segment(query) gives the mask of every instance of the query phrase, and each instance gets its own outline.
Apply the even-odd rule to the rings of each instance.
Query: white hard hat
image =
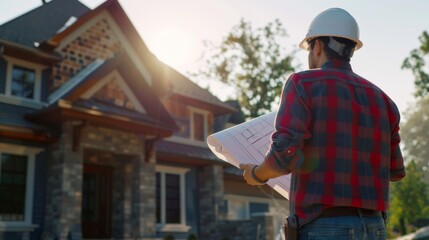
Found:
[[[309,27],[308,31],[304,39],[299,43],[300,48],[307,50],[308,48],[308,40],[315,37],[330,36],[335,37],[339,37],[351,40],[356,43],[355,50],[361,48],[363,44],[359,39],[359,27],[355,19],[348,12],[343,9],[339,8],[330,8],[318,14],[311,23]]]

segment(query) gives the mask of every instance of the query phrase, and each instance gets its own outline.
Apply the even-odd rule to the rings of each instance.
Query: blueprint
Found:
[[[221,159],[233,165],[238,168],[240,163],[260,164],[264,159],[265,154],[269,149],[271,142],[271,136],[274,131],[274,123],[276,112],[272,112],[267,114],[243,123],[208,136],[207,141],[209,147],[214,154]],[[267,184],[286,198],[289,199],[290,183],[290,174],[269,180]]]

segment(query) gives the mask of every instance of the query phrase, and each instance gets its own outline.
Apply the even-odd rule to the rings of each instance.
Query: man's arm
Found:
[[[261,165],[249,164],[241,164],[240,163],[239,168],[244,170],[243,175],[244,178],[246,182],[250,185],[264,185],[269,179],[279,177],[285,174],[286,173],[281,173],[277,171],[275,171],[263,162]]]
[[[249,164],[240,165],[240,168],[244,170],[243,176],[248,183],[252,185],[261,185],[266,180],[284,175],[292,172],[299,163],[303,161],[303,154],[301,150],[303,146],[303,141],[311,136],[308,130],[308,126],[311,118],[308,106],[306,105],[303,86],[299,84],[297,76],[294,73],[287,81],[284,86],[282,91],[279,109],[276,116],[275,123],[275,131],[272,136],[272,142],[269,151],[268,151],[262,164],[253,169],[255,165]]]
[[[398,181],[405,177],[406,174],[404,166],[404,161],[401,150],[399,144],[401,140],[399,132],[400,126],[399,128],[400,116],[397,106],[393,104],[393,108],[390,113],[389,117],[392,123],[391,138],[391,144],[390,148],[391,152],[390,171],[390,181]]]
[[[404,162],[401,150],[399,145],[400,139],[399,130],[399,126],[398,126],[396,131],[395,132],[392,136],[391,145],[391,152],[390,173],[390,181],[399,181],[403,178],[404,178],[406,174],[404,166]]]

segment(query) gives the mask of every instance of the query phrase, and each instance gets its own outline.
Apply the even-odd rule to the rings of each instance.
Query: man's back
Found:
[[[299,114],[293,109],[285,110],[286,117],[297,118],[304,117],[298,121],[305,122],[305,129],[301,131],[310,133],[310,137],[304,140],[303,145],[304,161],[293,173],[292,198],[294,202],[295,213],[302,219],[310,220],[316,217],[326,208],[334,206],[350,206],[383,211],[388,208],[388,189],[390,178],[395,176],[395,171],[391,172],[391,165],[395,165],[397,157],[395,156],[399,141],[399,113],[395,105],[388,96],[372,83],[353,73],[349,63],[329,61],[319,69],[306,71],[295,74],[290,79],[302,104],[297,106],[296,99],[291,103],[286,102],[281,105],[288,107],[308,108],[308,114]],[[400,174],[402,157],[400,155],[399,168]]]

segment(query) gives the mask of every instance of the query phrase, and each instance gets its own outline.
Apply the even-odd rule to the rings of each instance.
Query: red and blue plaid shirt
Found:
[[[385,211],[389,206],[389,181],[401,180],[405,175],[403,159],[399,145],[400,140],[399,131],[400,114],[395,104],[385,93],[372,83],[354,73],[348,62],[329,61],[320,68],[292,74],[284,86],[275,123],[276,130],[272,136],[272,145],[265,158],[265,163],[275,171],[292,174],[290,198],[290,211],[295,213],[304,225],[322,213],[324,209],[335,206],[348,206]]]

